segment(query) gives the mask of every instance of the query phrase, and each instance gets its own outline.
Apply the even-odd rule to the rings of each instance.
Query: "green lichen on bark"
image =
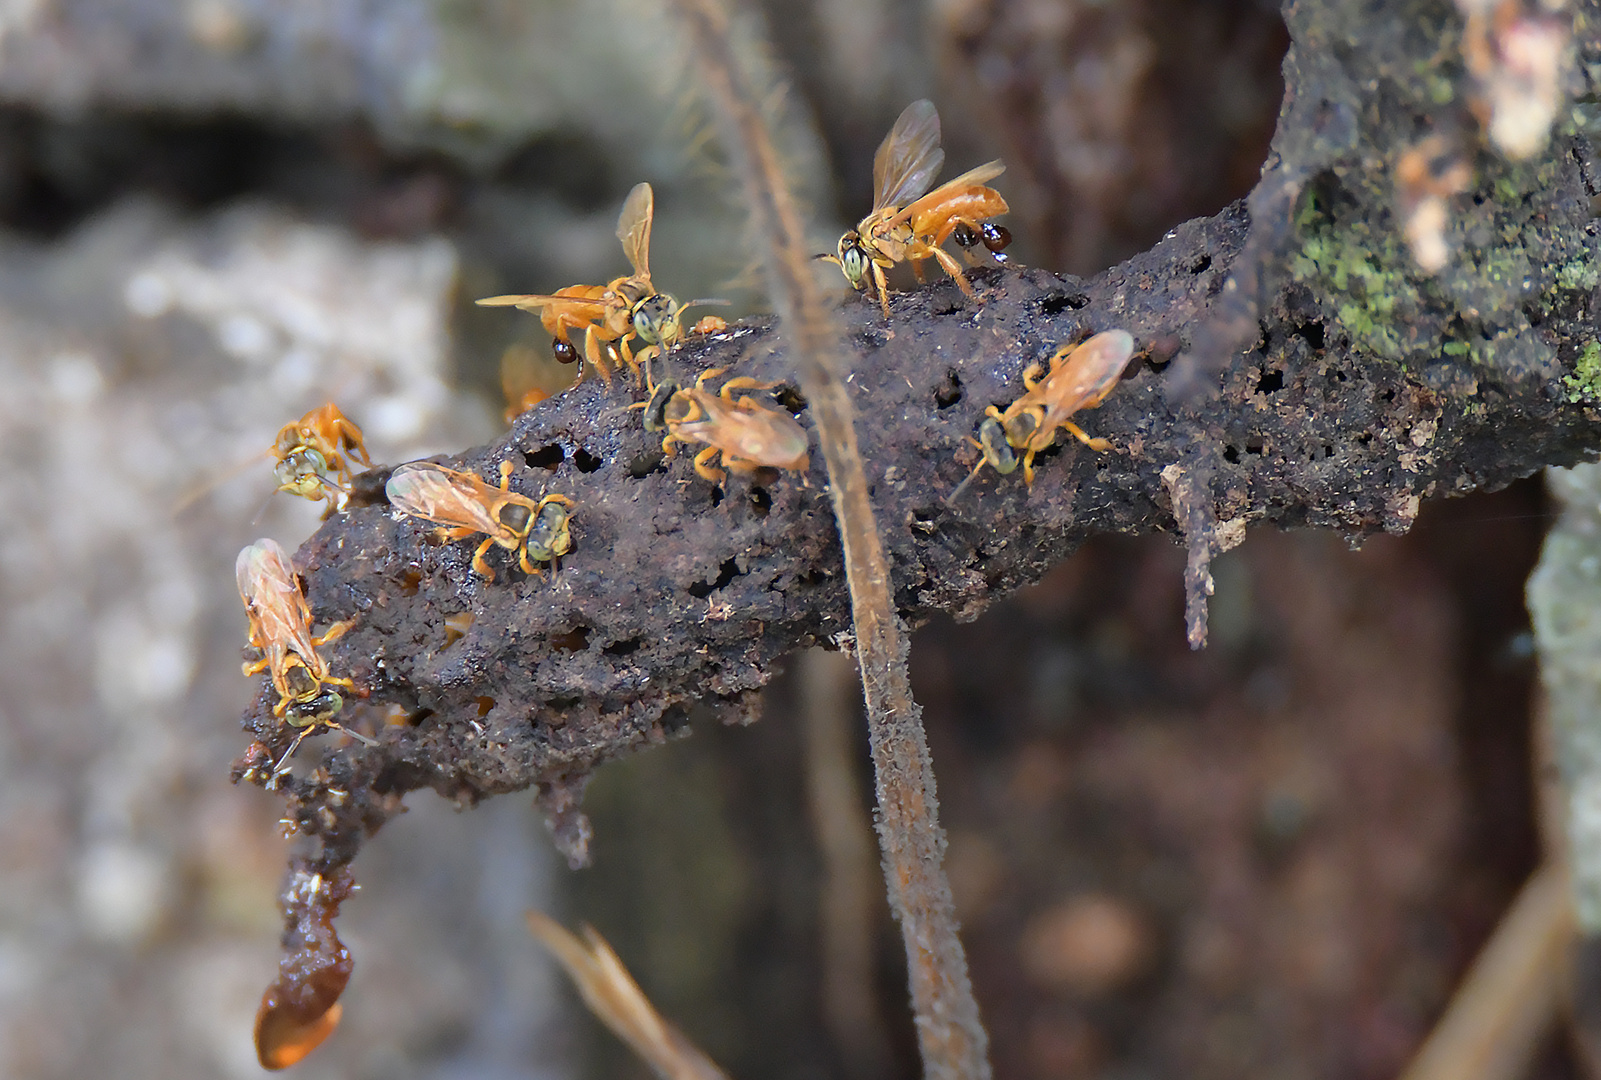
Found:
[[[1454,5],[1393,5],[1377,16],[1356,6],[1292,5],[1286,12],[1296,43],[1286,64],[1306,82],[1315,74],[1319,94],[1287,102],[1286,117],[1298,111],[1305,121],[1276,143],[1286,184],[1296,193],[1288,227],[1279,245],[1290,280],[1306,288],[1330,327],[1356,351],[1392,363],[1436,389],[1468,390],[1481,378],[1550,377],[1578,359],[1577,350],[1559,345],[1575,331],[1601,278],[1601,261],[1589,198],[1575,198],[1574,172],[1589,176],[1591,151],[1582,131],[1583,110],[1574,110],[1560,123],[1546,152],[1524,162],[1508,161],[1486,145],[1466,104],[1477,92],[1461,58],[1461,22]],[[1402,157],[1431,138],[1470,171],[1465,190],[1448,196],[1442,237],[1450,252],[1446,264],[1434,274],[1419,266],[1405,230],[1419,198],[1396,180]],[[1574,12],[1575,30],[1592,19],[1594,5],[1583,4]],[[1594,47],[1578,39],[1582,64]]]

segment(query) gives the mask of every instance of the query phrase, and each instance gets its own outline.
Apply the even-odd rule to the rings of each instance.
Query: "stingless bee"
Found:
[[[298,420],[281,428],[269,452],[276,461],[275,470],[280,489],[315,501],[326,499],[331,512],[350,489],[352,471],[346,460],[346,456],[366,467],[372,466],[360,429],[330,401],[319,408],[311,410]]]
[[[681,388],[669,379],[651,387],[651,398],[640,406],[646,431],[666,431],[661,448],[670,457],[676,454],[679,443],[701,445],[693,463],[696,474],[721,487],[728,472],[711,464],[719,454],[727,470],[749,474],[766,467],[803,472],[809,467],[809,439],[806,430],[786,411],[747,396],[733,397],[734,390],[770,390],[774,385],[743,376],[727,380],[716,394],[704,388],[706,381],[723,374],[726,369],[714,368],[701,372],[692,388]]]
[[[299,731],[282,760],[290,758],[302,739],[322,725],[343,731],[370,745],[371,740],[336,723],[333,718],[341,711],[345,700],[333,687],[355,688],[352,679],[332,676],[318,649],[344,635],[354,623],[354,619],[335,622],[320,636],[311,635],[312,615],[288,555],[275,540],[261,539],[241,550],[236,561],[236,579],[250,624],[249,645],[260,651],[261,658],[243,663],[242,671],[248,678],[266,669],[280,697],[272,712]]]
[[[969,298],[976,295],[957,262],[941,245],[952,237],[966,250],[981,244],[996,256],[1010,241],[1010,232],[985,220],[1009,212],[1005,198],[985,184],[1005,171],[1000,160],[988,162],[924,194],[944,162],[938,114],[931,102],[923,98],[907,106],[879,147],[874,158],[874,204],[870,213],[840,238],[836,254],[817,257],[837,263],[854,289],[875,288],[885,317],[889,314],[886,271],[898,262],[909,261],[919,282],[924,280],[923,263],[934,258]]]
[[[457,540],[480,533],[486,535],[473,554],[472,568],[491,582],[496,575],[483,556],[495,545],[517,553],[520,567],[529,575],[542,576],[532,562],[551,562],[553,570],[559,569],[559,557],[572,549],[569,521],[575,502],[562,494],[547,494],[537,501],[509,490],[512,462],[501,461],[499,488],[489,485],[474,473],[454,470],[429,462],[415,462],[397,467],[385,487],[390,502],[403,512],[439,525],[443,540]]]
[[[1098,333],[1080,343],[1061,346],[1051,356],[1049,373],[1041,380],[1042,365],[1034,362],[1022,373],[1026,392],[1003,411],[990,405],[975,442],[982,454],[972,472],[947,498],[947,503],[954,501],[987,463],[1002,475],[1016,470],[1020,450],[1025,481],[1030,487],[1033,482],[1032,461],[1037,454],[1052,445],[1059,427],[1092,449],[1103,452],[1113,448],[1109,440],[1089,436],[1069,419],[1076,411],[1098,407],[1114,389],[1135,353],[1133,337],[1125,330],[1112,330]]]
[[[703,300],[680,305],[673,296],[655,291],[649,267],[649,252],[654,206],[651,184],[642,182],[632,189],[619,216],[616,233],[634,273],[613,279],[607,285],[577,285],[565,287],[550,295],[512,294],[476,300],[481,306],[510,306],[539,315],[546,330],[553,335],[553,347],[557,361],[573,364],[579,355],[570,337],[575,333],[584,333],[583,357],[609,384],[611,375],[610,357],[618,356],[637,374],[639,361],[629,343],[636,338],[647,346],[641,353],[670,349],[682,337],[681,312]]]

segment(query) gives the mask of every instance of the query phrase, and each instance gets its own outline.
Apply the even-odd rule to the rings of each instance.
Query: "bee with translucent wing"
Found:
[[[441,526],[440,536],[449,542],[484,533],[471,561],[474,571],[492,582],[496,575],[483,556],[495,545],[516,553],[522,570],[533,577],[542,575],[532,562],[550,562],[555,570],[560,556],[571,550],[572,542],[569,526],[574,501],[564,495],[548,494],[536,501],[508,489],[513,463],[504,460],[500,466],[500,487],[492,487],[474,473],[455,470],[427,462],[415,462],[397,467],[385,487],[390,503],[403,512]]]
[[[275,469],[280,489],[315,501],[327,499],[330,513],[338,501],[349,494],[353,471],[346,461],[347,457],[366,467],[372,466],[360,430],[332,402],[307,413],[297,421],[281,428],[269,452],[276,462]]]
[[[290,559],[281,546],[271,539],[261,539],[241,550],[236,561],[236,579],[250,626],[249,645],[262,653],[257,660],[244,662],[242,670],[247,677],[266,670],[279,697],[273,712],[299,731],[275,770],[276,774],[302,741],[321,726],[340,730],[365,743],[371,740],[336,723],[333,718],[342,710],[344,699],[333,687],[354,688],[352,679],[333,676],[318,649],[344,635],[354,623],[354,619],[335,622],[320,636],[311,636],[312,616]]]
[[[806,431],[788,412],[746,396],[734,397],[735,390],[767,390],[776,385],[741,376],[727,380],[716,394],[704,388],[705,382],[723,374],[726,369],[714,368],[701,372],[692,388],[681,388],[669,379],[651,386],[650,400],[635,407],[643,408],[646,431],[667,431],[661,449],[672,457],[680,444],[701,446],[693,461],[696,474],[722,487],[730,470],[749,474],[766,467],[803,472],[809,467],[809,439]],[[726,470],[711,464],[720,455]]]
[[[554,295],[510,294],[477,300],[481,306],[510,306],[539,315],[546,330],[552,334],[556,358],[563,363],[575,362],[579,355],[570,338],[578,332],[584,335],[583,357],[609,383],[612,356],[618,356],[635,372],[643,355],[673,347],[682,337],[681,312],[695,304],[717,302],[700,300],[681,305],[672,295],[657,292],[650,276],[649,255],[654,209],[653,189],[647,182],[633,187],[620,214],[616,233],[633,271],[604,285],[573,285],[558,290]],[[636,338],[646,345],[638,357],[629,343]]]
[[[1064,430],[1095,451],[1112,450],[1109,440],[1091,437],[1069,419],[1078,411],[1098,407],[1113,390],[1136,352],[1132,336],[1125,330],[1111,330],[1096,334],[1079,344],[1061,346],[1051,355],[1049,373],[1040,378],[1044,368],[1038,363],[1031,364],[1022,375],[1026,392],[1003,411],[990,405],[975,442],[982,454],[970,475],[947,498],[947,503],[955,500],[986,464],[1005,475],[1017,469],[1019,451],[1026,484],[1033,485],[1033,457],[1053,444],[1058,429]]]
[[[928,192],[929,186],[944,162],[938,113],[926,98],[909,104],[879,147],[874,158],[874,203],[871,212],[840,238],[836,254],[817,257],[837,263],[854,289],[875,289],[885,317],[889,316],[886,271],[897,263],[909,260],[919,281],[923,281],[923,263],[934,258],[968,296],[975,295],[958,262],[940,246],[953,236],[965,250],[980,244],[997,255],[1011,240],[1008,231],[986,223],[986,219],[1008,212],[1006,200],[986,183],[1005,171],[1001,162],[992,160]]]

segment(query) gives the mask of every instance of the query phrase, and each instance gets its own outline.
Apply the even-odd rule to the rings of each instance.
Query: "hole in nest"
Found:
[[[1387,403],[1395,401],[1396,393],[1394,389],[1386,389],[1379,394],[1379,399]]]
[[[579,448],[574,451],[573,461],[577,469],[582,473],[592,473],[598,470],[603,464],[602,459],[590,453],[585,449]]]
[[[765,518],[769,513],[772,501],[769,492],[763,487],[752,487],[749,493],[749,500],[755,513],[758,518]]]
[[[655,472],[663,471],[665,459],[665,454],[658,450],[643,452],[635,456],[628,462],[627,469],[629,476],[635,479],[641,479]]]
[[[579,696],[559,696],[547,699],[546,705],[549,709],[558,710],[567,710],[579,705],[584,699]]]
[[[1080,293],[1053,293],[1043,298],[1039,303],[1041,313],[1047,315],[1054,315],[1068,309],[1078,310],[1086,306],[1090,300],[1087,295]]]
[[[1257,386],[1257,391],[1264,394],[1277,392],[1284,388],[1284,373],[1276,369],[1264,370]]]
[[[625,640],[617,641],[605,646],[602,650],[604,654],[615,656],[627,656],[637,651],[643,645],[640,638],[631,638]]]
[[[810,586],[820,584],[828,580],[830,575],[816,569],[811,569],[796,575],[795,580],[798,584]]]
[[[1325,331],[1323,325],[1317,322],[1307,322],[1296,327],[1294,333],[1304,339],[1310,348],[1314,350],[1322,350],[1325,346]]]
[[[1373,436],[1371,432],[1362,432],[1355,437],[1355,441],[1364,448],[1369,446],[1373,440]]]
[[[559,444],[549,444],[536,450],[526,451],[524,455],[526,464],[531,468],[542,468],[554,471],[562,462],[565,458],[565,452]]]
[[[1334,447],[1330,444],[1325,444],[1323,447],[1323,456],[1325,459],[1330,458],[1334,455]]]
[[[783,408],[793,415],[797,415],[806,408],[807,402],[805,398],[796,387],[787,384],[777,387],[772,394],[774,400]]]
[[[724,490],[719,486],[712,489],[710,498],[711,506],[715,508],[720,505],[724,497]]]
[[[1248,454],[1257,455],[1263,455],[1265,452],[1265,442],[1259,438],[1250,438],[1246,444],[1245,449]]]
[[[944,410],[954,406],[960,402],[964,396],[962,383],[958,374],[953,368],[947,371],[945,380],[935,389],[935,398],[938,409]]]
[[[1202,254],[1189,268],[1189,272],[1193,275],[1200,275],[1212,267],[1212,257],[1208,254]]]
[[[480,719],[484,717],[495,707],[496,703],[495,698],[488,696],[480,696],[475,699],[477,710],[477,714]]]
[[[445,617],[443,621],[445,629],[445,646],[448,647],[465,636],[476,618],[471,612],[459,612]]]
[[[1226,461],[1232,464],[1238,464],[1240,459],[1240,454],[1238,449],[1231,444],[1224,449],[1223,455]]]
[[[712,592],[724,588],[743,572],[738,569],[737,563],[734,558],[729,558],[721,564],[717,578],[713,582],[698,581],[688,586],[687,591],[696,598],[705,598]]]
[[[961,304],[941,304],[932,307],[930,311],[930,315],[935,318],[944,317],[960,313],[963,309]]]
[[[575,652],[587,649],[591,627],[581,625],[572,628],[564,633],[552,636],[549,640],[552,647],[558,652]]]

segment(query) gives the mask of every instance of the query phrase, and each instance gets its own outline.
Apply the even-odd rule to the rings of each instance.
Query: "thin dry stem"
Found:
[[[1401,1080],[1515,1080],[1524,1076],[1542,1037],[1549,1031],[1559,1011],[1564,957],[1573,936],[1573,913],[1567,874],[1560,865],[1547,862],[1527,882],[1464,978],[1447,1010],[1403,1075]]]
[[[824,871],[819,921],[823,1018],[848,1074],[863,1078],[884,1076],[890,1053],[873,986],[876,929],[883,903],[874,880],[873,841],[861,792],[852,729],[859,686],[854,663],[841,653],[812,649],[797,658],[807,757],[807,784],[812,823]]]
[[[867,712],[879,807],[878,828],[890,903],[902,927],[925,1075],[942,1080],[978,1080],[990,1076],[986,1038],[972,992],[942,860],[945,839],[939,826],[932,766],[906,666],[907,642],[891,596],[889,570],[871,506],[846,388],[838,370],[842,338],[815,273],[804,226],[762,112],[772,90],[756,84],[734,43],[729,13],[717,0],[671,0],[693,50],[697,75],[704,86],[751,209],[753,233],[766,241],[764,254],[770,289],[819,437],[829,474],[831,495],[841,534]]]
[[[591,1012],[665,1080],[728,1080],[725,1073],[676,1029],[661,1018],[607,942],[590,926],[583,927],[583,941],[541,912],[530,910],[526,916],[531,933],[546,947],[569,974]]]

